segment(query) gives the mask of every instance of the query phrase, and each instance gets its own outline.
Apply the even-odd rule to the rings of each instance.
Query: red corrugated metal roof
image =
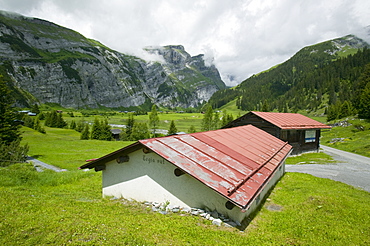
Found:
[[[227,198],[240,207],[246,207],[249,203],[269,179],[274,172],[292,149],[290,145],[259,129],[251,125],[205,132],[148,139],[138,141],[143,145],[150,149],[176,166]]]
[[[327,129],[332,128],[329,126],[324,124],[303,115],[294,113],[284,113],[264,112],[260,112],[252,111],[250,112],[269,122],[277,126],[282,129]]]

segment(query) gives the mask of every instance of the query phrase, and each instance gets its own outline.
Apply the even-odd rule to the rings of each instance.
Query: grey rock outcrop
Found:
[[[110,49],[96,41],[88,39],[76,32],[47,21],[4,12],[0,12],[0,74],[14,86],[13,90],[19,106],[25,106],[36,101],[43,103],[56,103],[62,106],[75,108],[86,107],[95,108],[103,106],[113,108],[136,106],[152,103],[168,107],[195,107],[209,99],[215,91],[226,87],[214,65],[206,66],[203,55],[191,57],[182,46],[169,46],[144,49],[151,53],[156,52],[165,62],[146,61],[137,57],[126,55]]]

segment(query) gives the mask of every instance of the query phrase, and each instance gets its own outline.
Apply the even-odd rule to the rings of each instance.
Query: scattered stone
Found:
[[[199,215],[199,211],[195,210],[190,213],[193,215]]]
[[[172,212],[173,213],[175,213],[184,212],[179,215],[181,216],[185,216],[188,214],[195,216],[200,216],[203,218],[211,221],[213,225],[215,225],[219,226],[223,225],[227,227],[235,227],[240,226],[242,225],[238,222],[233,221],[228,218],[224,215],[219,213],[215,210],[211,211],[207,208],[202,209],[198,208],[181,207],[177,205],[173,205],[168,203],[150,202],[147,201],[142,203],[148,207],[151,207],[152,212],[157,212],[162,214],[165,215]],[[117,198],[112,198],[112,200],[115,199],[119,199]]]
[[[191,209],[189,208],[182,208],[182,212],[189,213],[191,212]]]
[[[153,202],[152,204],[155,208],[159,208],[161,205],[161,204],[157,202]]]
[[[334,138],[332,139],[331,139],[330,143],[344,142],[345,138]]]
[[[213,212],[212,210],[211,216],[215,218],[218,218],[219,216],[218,212],[215,210]]]
[[[213,225],[221,226],[222,224],[222,220],[220,219],[214,219],[212,222]]]

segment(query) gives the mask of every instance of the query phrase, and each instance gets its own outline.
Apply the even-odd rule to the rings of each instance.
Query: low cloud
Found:
[[[268,0],[264,1],[254,0],[201,0],[197,1],[179,0],[175,2],[167,0],[112,0],[108,1],[96,0],[32,0],[0,0],[0,5],[4,10],[16,12],[28,16],[38,17],[75,30],[88,37],[93,38],[116,50],[144,58],[143,47],[154,45],[183,45],[192,56],[204,53],[207,64],[215,64],[225,80],[230,85],[234,85],[254,74],[258,73],[284,61],[305,46],[353,33],[370,24],[370,0],[335,0],[327,1],[305,0]],[[151,55],[149,59],[154,60],[159,58]]]

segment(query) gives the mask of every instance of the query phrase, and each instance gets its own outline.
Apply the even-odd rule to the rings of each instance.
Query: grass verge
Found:
[[[286,161],[286,164],[294,165],[307,164],[331,164],[336,162],[330,155],[320,152],[318,153],[307,153],[296,156],[288,157]]]

